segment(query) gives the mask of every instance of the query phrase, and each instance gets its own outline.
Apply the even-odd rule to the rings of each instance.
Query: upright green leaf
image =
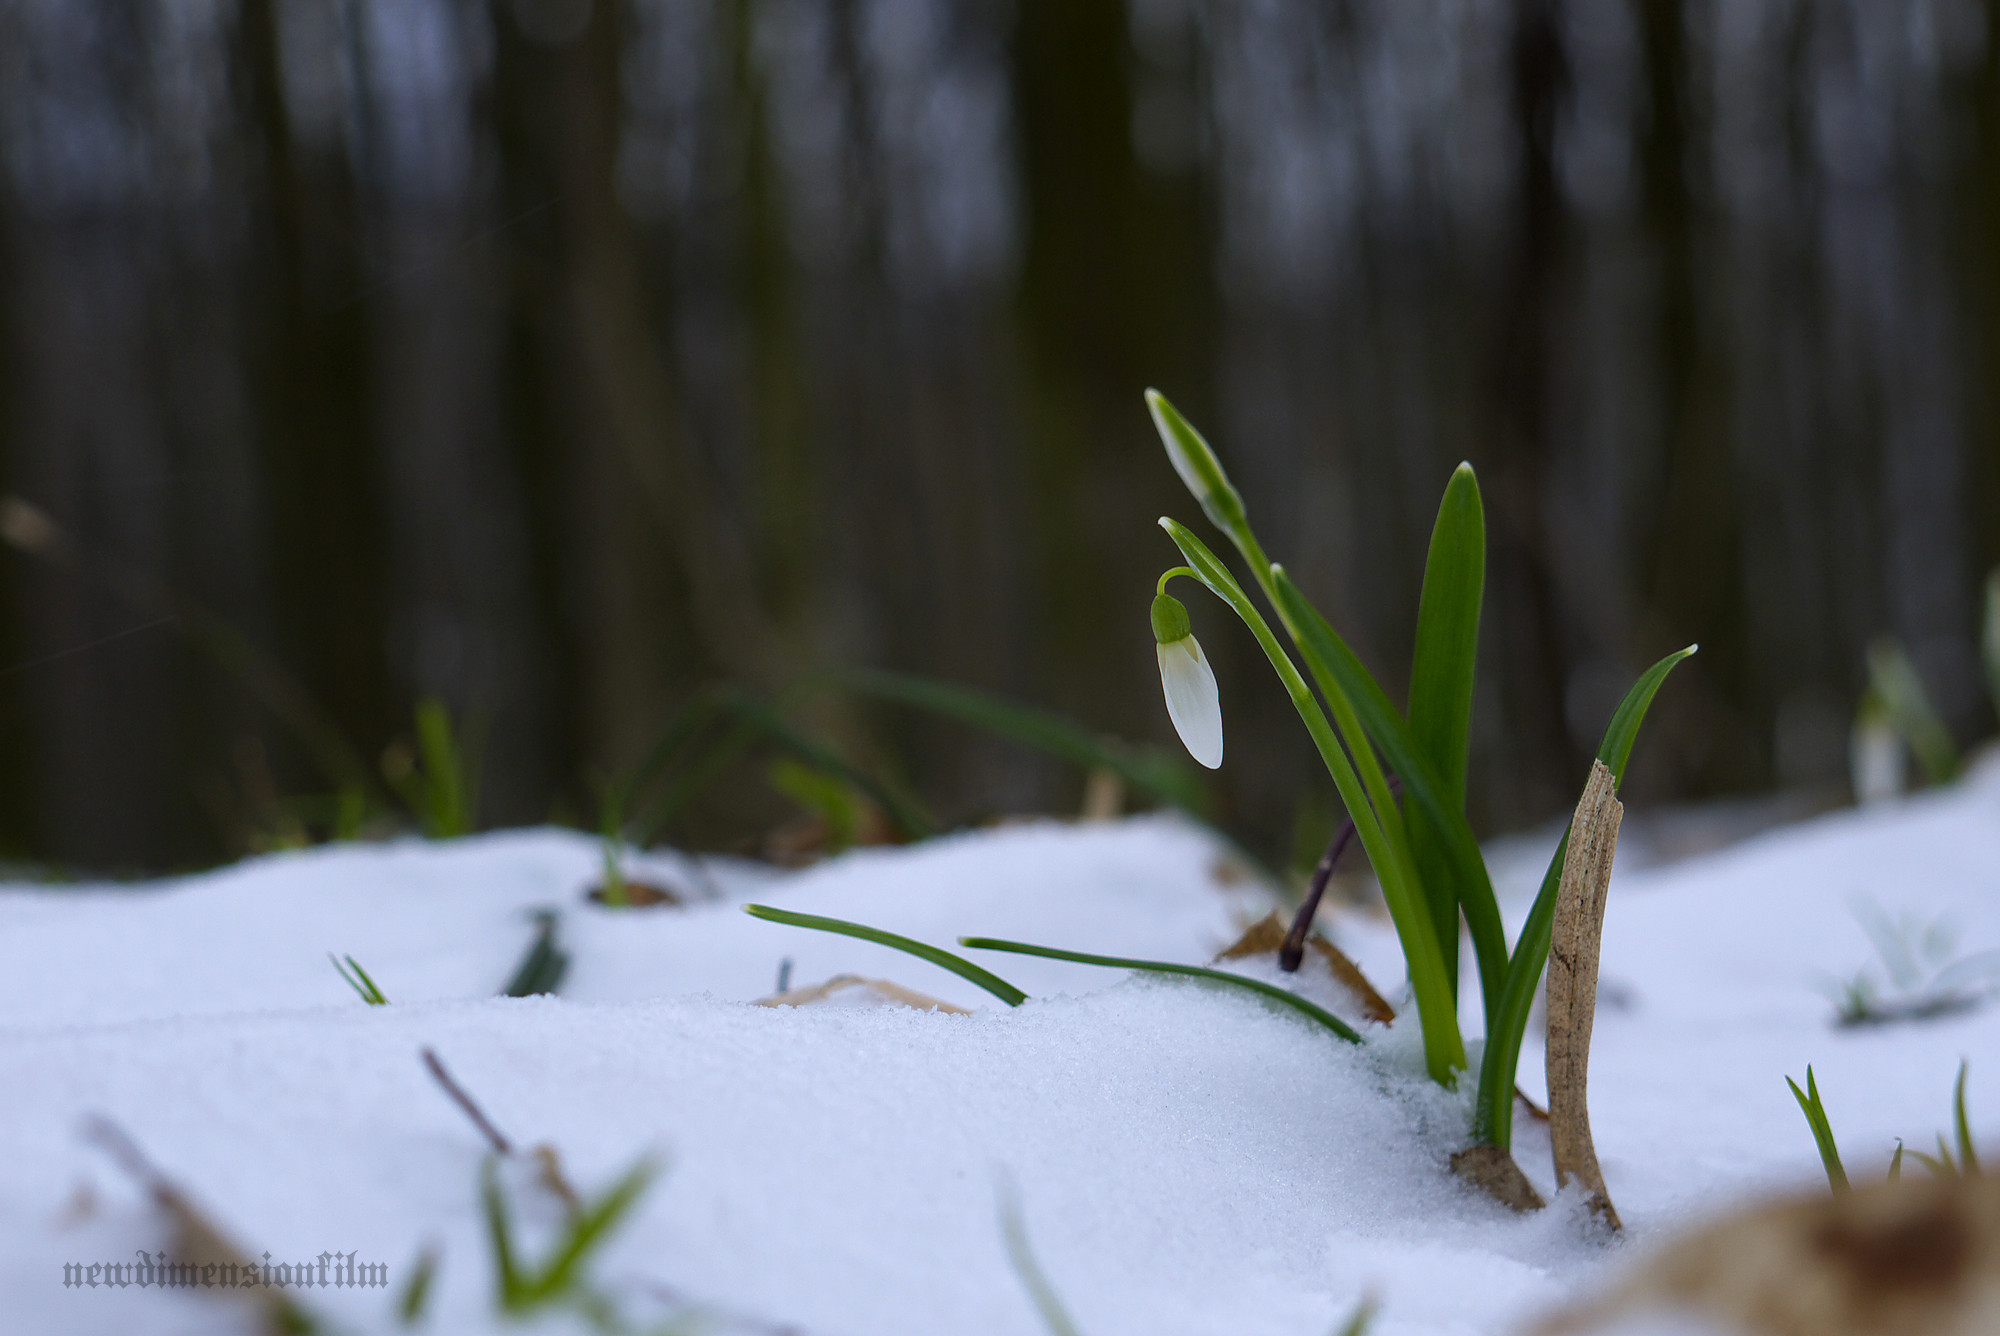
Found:
[[[1550,946],[1555,906],[1568,843],[1567,831],[1558,845],[1508,964],[1499,1005],[1488,1007],[1488,1032],[1482,1063],[1474,1132],[1479,1141],[1509,1149],[1516,1069],[1521,1043]],[[1620,782],[1638,732],[1655,695],[1673,668],[1699,648],[1692,645],[1664,657],[1641,675],[1616,709],[1595,757],[1605,763]]]
[[[1965,1098],[1965,1094],[1969,1063],[1962,1060],[1955,1087],[1954,1100],[1954,1125],[1959,1154],[1959,1162],[1963,1173],[1969,1176],[1980,1174],[1980,1165],[1970,1131]]]
[[[1421,593],[1408,704],[1408,726],[1415,746],[1428,761],[1443,791],[1440,800],[1463,812],[1485,560],[1485,530],[1480,492],[1470,463],[1459,465],[1446,488],[1433,529]],[[1449,976],[1456,990],[1459,909],[1445,829],[1418,808],[1409,825],[1411,848],[1428,899]]]
[[[1886,712],[1891,726],[1900,735],[1923,769],[1928,783],[1942,785],[1955,777],[1959,769],[1959,756],[1948,730],[1928,698],[1918,672],[1900,642],[1885,636],[1870,645],[1867,652],[1870,691]]]
[[[1307,601],[1281,567],[1273,567],[1274,593],[1290,624],[1295,626],[1317,677],[1322,668],[1351,702],[1364,730],[1402,779],[1409,798],[1445,838],[1442,847],[1454,891],[1471,933],[1479,968],[1486,1016],[1493,1016],[1506,975],[1508,960],[1504,929],[1483,857],[1459,803],[1453,802],[1400,714],[1375,679],[1319,611]]]
[[[1797,1083],[1787,1076],[1786,1081],[1808,1121],[1832,1189],[1836,1195],[1846,1195],[1850,1190],[1850,1184],[1841,1161],[1830,1123],[1816,1085],[1812,1068],[1808,1064],[1806,1090],[1801,1090]]]

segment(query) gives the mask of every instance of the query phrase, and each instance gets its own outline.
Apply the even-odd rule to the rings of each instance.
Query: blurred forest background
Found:
[[[716,680],[770,693],[831,666],[876,665],[982,687],[1136,740],[1170,741],[1146,621],[1153,578],[1177,557],[1154,518],[1200,519],[1153,437],[1140,390],[1163,388],[1218,444],[1268,545],[1399,693],[1432,511],[1453,465],[1472,459],[1486,489],[1491,557],[1470,802],[1476,827],[1499,832],[1566,808],[1611,706],[1640,667],[1688,640],[1704,645],[1662,697],[1631,777],[1639,802],[1841,784],[1868,640],[1898,635],[1961,741],[1992,731],[1977,655],[1981,584],[2000,531],[2000,0],[138,0],[0,0],[0,488],[12,496],[0,559],[0,850],[95,869],[184,866],[239,853],[281,797],[330,792],[338,780],[271,701],[303,692],[370,768],[430,696],[485,733],[481,822],[597,821],[598,788],[633,764],[686,699]],[[1077,806],[1078,772],[955,724],[830,693],[802,717],[954,819]],[[1255,648],[1216,605],[1190,603],[1223,685],[1230,755],[1214,787],[1231,828],[1273,853],[1331,790]],[[789,810],[753,766],[724,773],[668,833],[727,846]]]

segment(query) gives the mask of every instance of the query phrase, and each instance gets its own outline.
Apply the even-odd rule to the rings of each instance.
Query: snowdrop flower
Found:
[[[1228,478],[1213,450],[1202,436],[1158,390],[1147,389],[1145,398],[1155,426],[1175,470],[1206,513],[1222,529],[1233,530],[1244,523],[1245,513],[1241,497]]]
[[[1219,768],[1223,755],[1222,721],[1216,682],[1212,671],[1192,631],[1185,605],[1161,591],[1152,604],[1151,616],[1161,677],[1168,711],[1179,736],[1195,760],[1209,769]]]

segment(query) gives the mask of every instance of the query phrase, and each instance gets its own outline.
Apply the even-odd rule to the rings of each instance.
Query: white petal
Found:
[[[1169,714],[1181,739],[1195,760],[1209,769],[1219,768],[1223,757],[1222,720],[1215,678],[1196,640],[1191,636],[1173,642],[1156,645],[1164,692]]]

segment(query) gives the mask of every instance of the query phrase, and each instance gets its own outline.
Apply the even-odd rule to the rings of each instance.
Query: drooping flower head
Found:
[[[1223,755],[1222,723],[1216,679],[1193,633],[1185,606],[1162,590],[1152,603],[1151,616],[1162,683],[1169,715],[1183,743],[1197,762],[1210,769],[1219,768]]]

